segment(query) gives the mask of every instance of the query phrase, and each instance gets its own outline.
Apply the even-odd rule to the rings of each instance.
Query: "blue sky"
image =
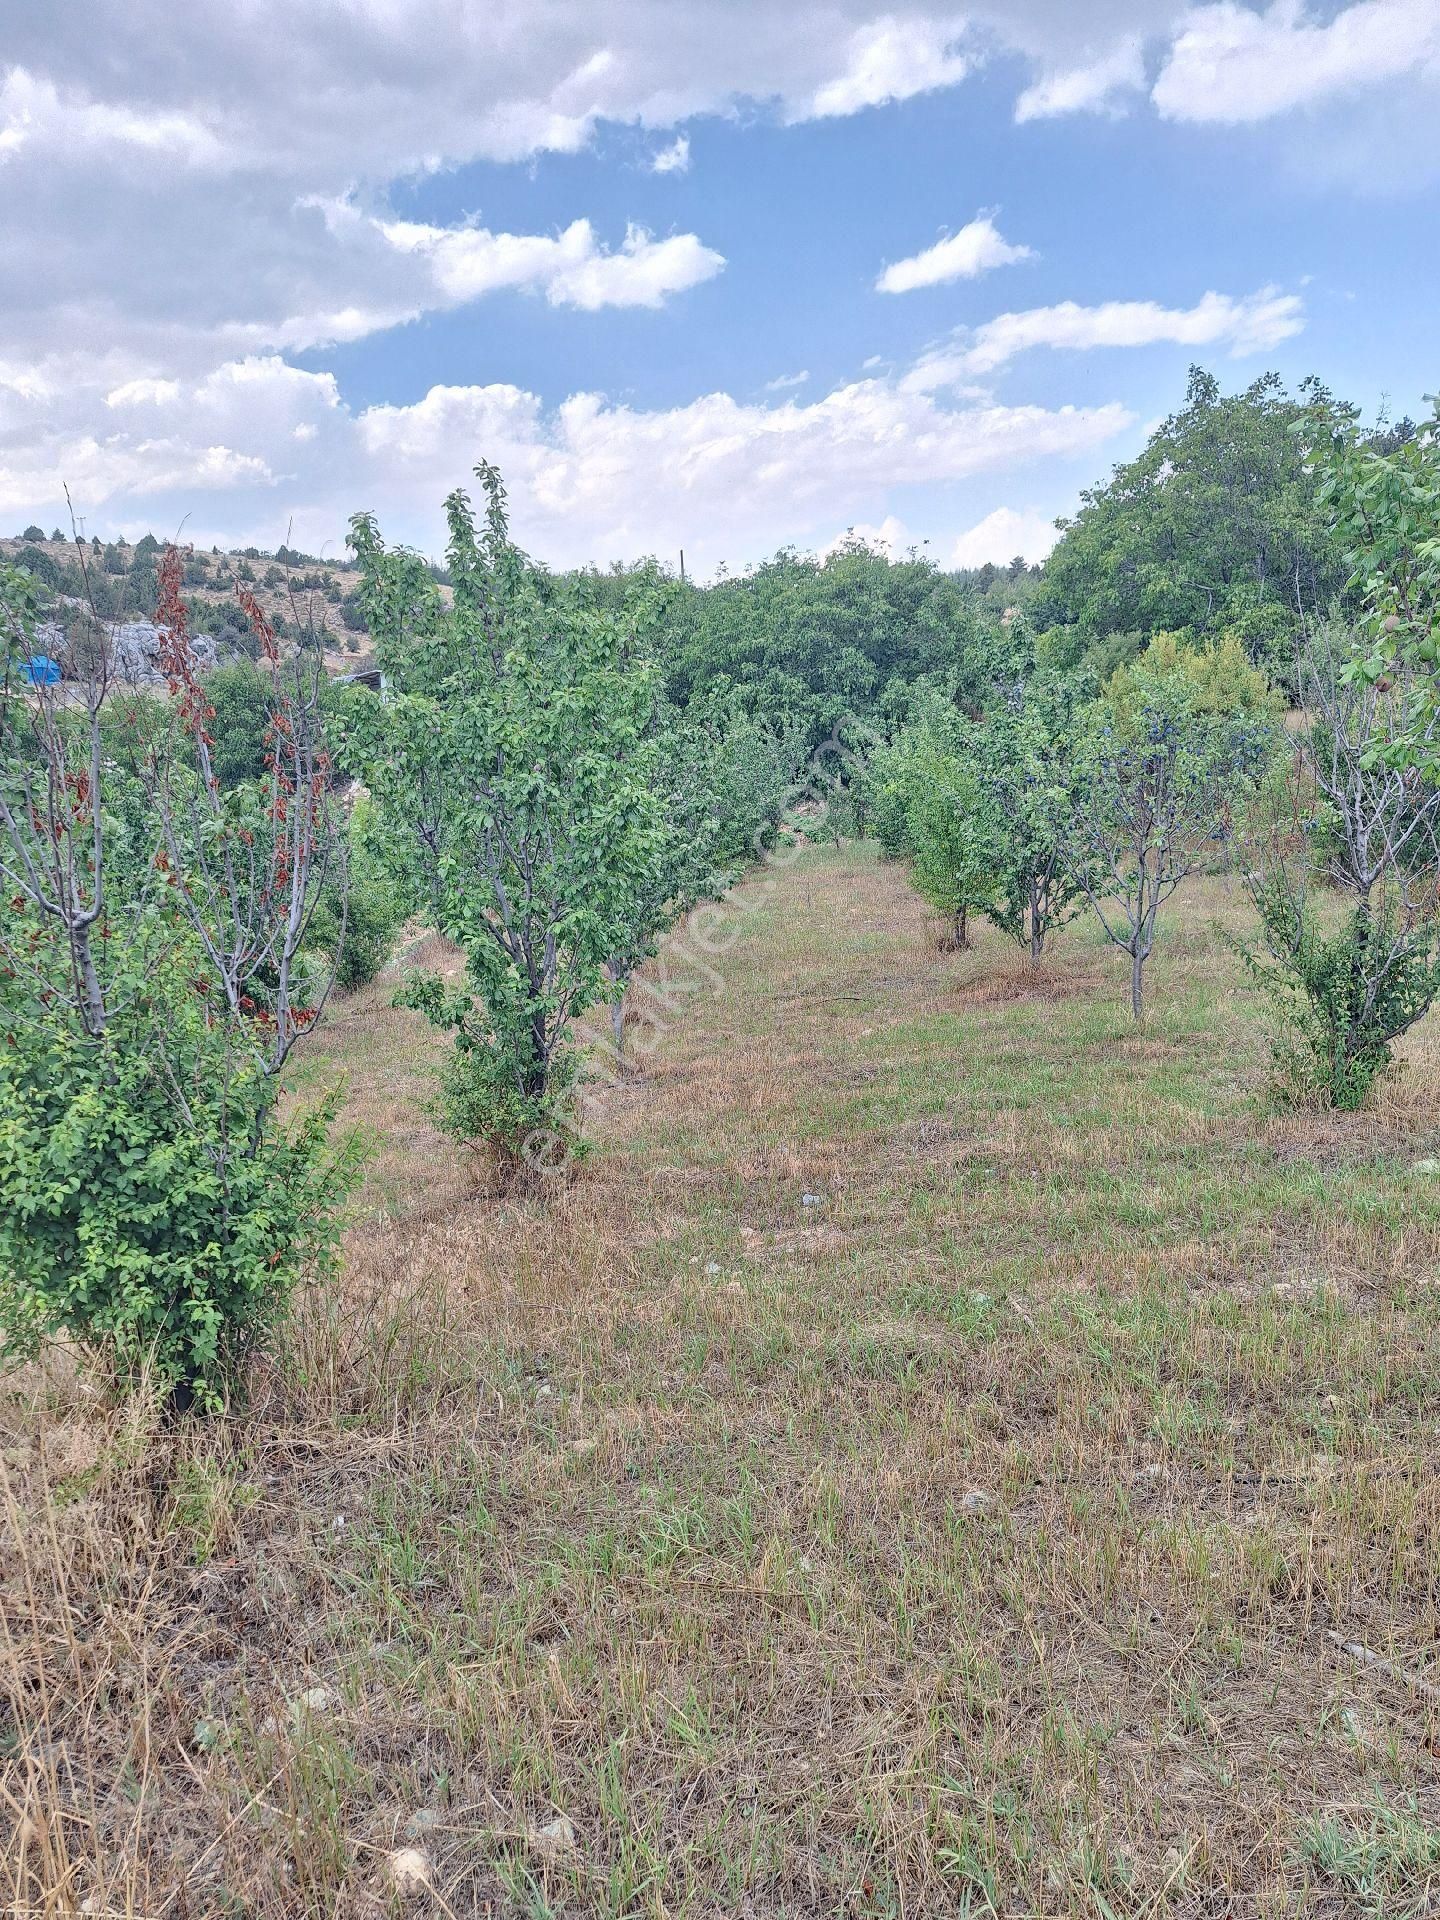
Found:
[[[350,511],[373,508],[391,537],[437,548],[442,497],[483,455],[506,471],[520,538],[554,563],[686,553],[694,569],[744,565],[785,542],[823,549],[851,526],[928,549],[943,565],[1045,551],[1051,522],[1176,404],[1196,358],[1234,386],[1273,366],[1292,381],[1312,370],[1367,409],[1417,413],[1434,386],[1440,0],[1168,6],[1164,0],[991,0],[966,12],[799,0],[783,14],[749,0],[471,5],[464,0],[350,0],[348,7],[196,4],[181,18],[142,0],[118,43],[97,0],[80,0],[61,15],[23,18],[0,67],[0,519],[60,518],[65,483],[96,532],[185,531],[202,541],[337,547]]]

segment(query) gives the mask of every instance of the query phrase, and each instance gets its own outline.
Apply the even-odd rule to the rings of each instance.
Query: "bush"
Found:
[[[53,590],[59,586],[62,572],[53,557],[36,546],[27,544],[17,556],[17,562],[38,581]]]
[[[1391,1058],[1392,1043],[1422,1017],[1440,990],[1440,924],[1437,920],[1436,873],[1440,863],[1440,788],[1429,769],[1440,730],[1440,710],[1418,722],[1415,764],[1391,766],[1380,751],[1422,712],[1419,695],[1429,676],[1401,660],[1381,684],[1354,670],[1362,656],[1354,635],[1321,624],[1307,636],[1297,663],[1300,691],[1312,720],[1308,732],[1298,737],[1289,769],[1272,780],[1245,822],[1246,884],[1260,921],[1262,949],[1240,948],[1279,1019],[1271,1047],[1281,1089],[1291,1099],[1319,1098],[1341,1108],[1358,1108]],[[1338,925],[1329,926],[1313,895],[1322,878],[1343,902]]]
[[[262,1074],[243,1075],[217,1056],[188,1086],[182,1104],[151,1051],[120,1030],[98,1046],[48,1021],[0,1050],[0,1316],[11,1351],[33,1352],[43,1336],[65,1335],[106,1351],[120,1372],[133,1375],[148,1362],[174,1387],[177,1405],[214,1404],[280,1316],[297,1277],[331,1252],[333,1198],[347,1167],[325,1148],[336,1095],[288,1128],[265,1123],[269,1096]],[[226,1136],[259,1129],[259,1149],[246,1157],[224,1152]],[[204,1048],[203,1023],[196,1011],[172,1008],[194,1045]]]
[[[293,1047],[313,1028],[330,983],[301,948],[326,878],[344,871],[336,858],[317,687],[297,677],[277,680],[274,725],[263,778],[225,790],[213,772],[209,717],[180,589],[182,561],[171,547],[158,568],[169,697],[114,694],[98,658],[70,689],[0,705],[0,848],[8,876],[0,923],[0,1326],[7,1348],[30,1352],[45,1335],[62,1334],[97,1349],[128,1374],[154,1363],[177,1405],[219,1405],[305,1267],[326,1254],[353,1155],[326,1150],[334,1097],[290,1124],[279,1116],[281,1076]],[[8,680],[33,650],[36,588],[28,574],[0,566],[0,672]],[[261,617],[257,628],[270,659],[278,657]]]
[[[214,712],[208,726],[212,737],[212,763],[222,786],[231,788],[241,781],[259,779],[265,770],[267,732],[270,726],[275,697],[272,681],[253,665],[236,663],[218,668],[205,679],[205,694]]]
[[[1282,1097],[1299,1104],[1317,1096],[1342,1111],[1359,1108],[1390,1061],[1393,1041],[1424,1015],[1440,987],[1440,960],[1432,929],[1419,938],[1402,924],[1400,909],[1389,900],[1376,912],[1357,909],[1347,914],[1339,928],[1327,935],[1308,899],[1298,908],[1287,887],[1274,881],[1251,889],[1271,957],[1241,951],[1278,1016],[1271,1052]]]
[[[372,981],[389,958],[396,934],[413,904],[387,868],[377,844],[374,809],[364,797],[357,802],[346,829],[349,846],[344,891],[336,881],[327,886],[311,924],[307,942],[333,958],[337,985],[350,992]]]

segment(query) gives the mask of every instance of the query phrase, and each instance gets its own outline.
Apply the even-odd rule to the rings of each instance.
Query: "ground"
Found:
[[[434,1040],[380,983],[338,1008],[306,1069],[313,1085],[340,1071],[372,1154],[340,1277],[303,1297],[286,1351],[260,1375],[250,1407],[207,1431],[162,1431],[140,1403],[111,1407],[63,1355],[11,1378],[4,1404],[8,1730],[1,1775],[16,1910],[154,1913],[765,1916],[1422,1914],[1440,1878],[1436,1359],[1440,1306],[1440,1061],[1427,1024],[1368,1112],[1282,1116],[1269,1104],[1263,1035],[1227,932],[1245,926],[1243,895],[1222,878],[1191,887],[1162,929],[1145,1024],[1131,1026],[1125,964],[1086,922],[1060,933],[1040,974],[989,928],[972,953],[943,954],[900,869],[850,847],[807,851],[748,880],[700,957],[692,944],[629,1037],[637,1069],[592,1104],[593,1156],[555,1198],[487,1198],[422,1110]]]

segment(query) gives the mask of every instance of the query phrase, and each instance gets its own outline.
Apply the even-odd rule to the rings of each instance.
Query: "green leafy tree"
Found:
[[[484,464],[477,471],[487,500],[484,524],[478,532],[467,496],[457,491],[446,503],[453,602],[447,606],[426,562],[413,553],[386,548],[370,515],[353,520],[350,540],[360,559],[365,613],[391,693],[374,720],[368,779],[387,832],[410,847],[437,925],[466,952],[467,983],[457,990],[432,977],[414,980],[408,999],[456,1038],[441,1097],[444,1121],[461,1139],[495,1147],[511,1170],[565,1157],[573,1146],[569,1101],[579,1067],[571,1031],[574,1018],[607,991],[606,963],[621,945],[660,830],[659,803],[645,780],[640,750],[653,703],[653,675],[637,657],[638,637],[627,620],[554,592],[510,540],[500,475]]]
[[[1138,458],[1117,468],[1108,483],[1089,489],[1046,564],[1035,610],[1037,626],[1073,630],[1078,654],[1109,635],[1173,631],[1203,640],[1234,632],[1253,660],[1286,674],[1304,613],[1327,605],[1345,582],[1345,562],[1323,514],[1317,511],[1314,484],[1306,464],[1307,447],[1350,417],[1316,380],[1303,382],[1298,397],[1288,394],[1276,374],[1266,375],[1239,394],[1223,396],[1213,375],[1192,367],[1184,405],[1157,429]]]
[[[1081,857],[1077,850],[1075,823],[1080,798],[1075,772],[1080,726],[1075,712],[1074,689],[1067,681],[1040,680],[1030,685],[1012,701],[999,701],[978,732],[976,757],[979,782],[992,807],[995,890],[986,912],[998,927],[1028,951],[1032,966],[1039,963],[1050,934],[1072,916],[1086,897]]]
[[[1131,958],[1131,1010],[1137,1021],[1143,1014],[1144,971],[1153,951],[1162,906],[1226,837],[1233,804],[1261,779],[1274,747],[1274,723],[1267,714],[1209,714],[1200,707],[1192,678],[1182,671],[1136,669],[1120,706],[1108,699],[1097,703],[1080,756],[1075,856],[1087,896],[1108,938]]]
[[[959,951],[970,947],[969,914],[991,907],[996,883],[997,854],[994,818],[974,769],[930,743],[921,746],[909,763],[913,781],[906,809],[913,883],[932,907],[951,922],[950,940]]]
[[[1440,776],[1440,740],[1432,723],[1440,700],[1440,404],[1426,425],[1393,444],[1367,442],[1351,424],[1341,424],[1322,440],[1317,432],[1315,458],[1319,503],[1328,516],[1350,572],[1349,588],[1359,601],[1365,642],[1350,667],[1388,697],[1401,686],[1405,700],[1382,699],[1375,715],[1378,728],[1369,748],[1399,766],[1412,766],[1432,778]]]
[[[329,986],[303,954],[306,931],[336,853],[315,697],[277,696],[278,729],[264,778],[226,793],[212,771],[206,702],[179,593],[181,560],[170,548],[159,566],[169,697],[123,699],[103,649],[73,691],[18,695],[16,678],[33,645],[34,585],[16,569],[0,569],[0,876],[6,903],[0,919],[0,1323],[8,1348],[25,1353],[53,1334],[100,1349],[126,1375],[152,1364],[178,1406],[218,1404],[275,1324],[298,1277],[328,1253],[350,1162],[328,1151],[334,1096],[289,1123],[277,1111],[281,1069],[314,1024]],[[279,658],[261,622],[267,658]]]

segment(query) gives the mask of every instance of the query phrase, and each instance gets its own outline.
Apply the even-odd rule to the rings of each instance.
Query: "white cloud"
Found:
[[[1020,122],[1085,111],[1116,111],[1119,96],[1144,88],[1146,75],[1142,44],[1139,36],[1122,38],[1115,46],[1095,59],[1081,64],[1047,72],[1023,91],[1016,103],[1015,118]]]
[[[1301,297],[1266,288],[1239,298],[1208,291],[1191,309],[1169,309],[1153,301],[1114,301],[1088,307],[1072,302],[1000,315],[965,336],[926,354],[901,383],[913,391],[929,391],[995,372],[1020,353],[1036,348],[1083,350],[1106,347],[1137,347],[1161,343],[1225,348],[1234,356],[1265,350],[1301,331],[1305,322]]]
[[[996,228],[992,215],[980,215],[955,233],[918,254],[886,266],[875,283],[878,291],[896,294],[978,276],[999,267],[1034,257],[1031,247],[1006,241]]]
[[[380,233],[393,183],[469,163],[580,151],[604,123],[632,128],[661,157],[679,154],[696,115],[771,116],[788,123],[841,115],[955,86],[992,55],[1015,56],[1024,115],[1109,107],[1144,58],[1160,74],[1156,102],[1171,117],[1250,118],[1363,85],[1388,114],[1379,140],[1351,97],[1311,143],[1310,169],[1373,175],[1382,162],[1422,177],[1433,140],[1437,0],[1290,0],[1262,7],[1175,0],[877,0],[711,0],[544,1],[544,30],[516,31],[512,9],[439,0],[346,0],[342,35],[319,0],[128,0],[122,32],[107,0],[68,0],[64,6],[9,7],[0,56],[0,257],[27,262],[6,288],[6,354],[21,362],[109,345],[132,363],[118,378],[182,378],[221,357],[351,342],[444,305],[435,272],[484,274],[477,237],[436,242],[434,259],[402,255]],[[563,261],[526,281],[543,297],[586,306],[663,300],[716,266],[703,235],[672,235],[629,250],[610,232],[567,280]],[[511,235],[554,259],[564,234]],[[349,200],[357,218],[349,232],[316,211]],[[219,242],[244,271],[216,272]]]
[[[108,165],[128,158],[198,169],[220,167],[225,159],[222,144],[210,128],[183,110],[144,112],[124,103],[114,105],[77,93],[62,94],[53,81],[14,65],[0,81],[0,164],[23,153],[42,161],[91,162],[103,155]]]
[[[1052,517],[1032,510],[1016,510],[1002,505],[958,537],[950,554],[948,564],[953,568],[976,568],[986,564],[1005,565],[1019,554],[1032,564],[1044,559],[1060,537]]]
[[[791,118],[841,116],[956,84],[968,73],[970,63],[954,46],[966,24],[964,17],[939,18],[884,16],[857,29],[848,42],[843,70],[816,88],[803,114],[792,109]]]
[[[1414,72],[1440,78],[1440,7],[1435,0],[1360,0],[1325,20],[1314,19],[1302,0],[1275,0],[1262,13],[1226,0],[1195,9],[1173,44],[1152,93],[1161,114],[1179,120],[1233,123],[1261,120],[1341,94],[1390,83]]]
[[[672,409],[646,411],[615,404],[596,394],[578,394],[547,414],[536,397],[511,387],[435,388],[415,405],[371,407],[355,423],[368,472],[382,476],[392,499],[440,498],[442,475],[463,473],[480,451],[498,460],[511,482],[520,530],[543,554],[591,558],[682,546],[702,564],[770,550],[782,538],[805,538],[815,526],[867,519],[892,487],[951,482],[1037,460],[1083,456],[1131,423],[1125,408],[951,407],[878,380],[847,385],[810,404],[748,405],[720,392]]]
[[[924,544],[913,537],[899,518],[892,514],[887,516],[878,524],[861,522],[849,525],[817,550],[823,560],[857,542],[886,552],[892,560],[904,557],[912,546],[919,548]]]
[[[800,370],[795,373],[777,376],[764,384],[763,391],[773,393],[796,389],[804,385],[809,381],[810,375],[808,370]]]
[[[105,395],[105,406],[112,408],[129,408],[170,404],[180,397],[180,384],[177,380],[150,378],[138,378],[123,383]]]
[[[447,304],[461,304],[504,288],[543,293],[551,305],[567,305],[592,310],[607,306],[659,306],[666,297],[712,278],[725,264],[723,257],[690,233],[659,240],[632,224],[619,251],[610,251],[599,243],[589,220],[577,219],[556,236],[495,233],[480,227],[443,228],[412,222],[388,221],[375,223],[386,241],[398,252],[418,257],[427,264],[436,289]]]
[[[96,530],[189,518],[195,537],[272,545],[293,519],[296,543],[315,549],[338,538],[352,510],[374,508],[388,536],[436,550],[443,540],[439,503],[482,455],[499,462],[510,486],[518,537],[541,557],[559,563],[684,550],[700,570],[762,556],[787,539],[811,545],[852,524],[900,539],[889,496],[896,488],[939,487],[1061,460],[1093,463],[1101,447],[1134,423],[1122,405],[1050,408],[963,402],[905,389],[895,378],[859,379],[812,401],[748,402],[713,392],[676,407],[644,409],[583,392],[550,409],[532,392],[507,384],[434,386],[413,404],[347,408],[331,375],[298,369],[272,355],[226,363],[182,385],[179,401],[114,410],[103,440],[88,430],[94,403],[73,390],[28,438],[24,451],[0,448],[0,511],[53,515],[65,479]]]
[[[689,171],[691,150],[689,136],[680,132],[673,142],[654,153],[650,162],[650,171],[662,175],[681,173]]]

